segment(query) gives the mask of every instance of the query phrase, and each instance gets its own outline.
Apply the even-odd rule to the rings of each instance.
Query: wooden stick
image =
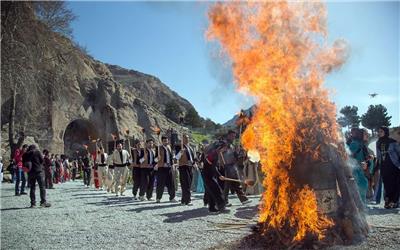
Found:
[[[234,182],[243,183],[241,180],[235,179],[224,177],[224,181],[227,180],[225,181],[230,181]]]

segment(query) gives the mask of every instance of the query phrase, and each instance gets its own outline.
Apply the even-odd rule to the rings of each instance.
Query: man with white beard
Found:
[[[115,191],[117,197],[118,195],[119,187],[121,188],[120,193],[122,197],[124,192],[123,187],[125,186],[124,182],[126,182],[125,175],[126,177],[126,171],[128,171],[128,167],[127,167],[130,163],[130,156],[127,150],[123,149],[123,146],[121,141],[120,140],[117,144],[117,148],[113,153],[113,154],[112,158],[114,167],[115,167],[114,171],[114,175]],[[122,181],[121,179],[122,176]]]

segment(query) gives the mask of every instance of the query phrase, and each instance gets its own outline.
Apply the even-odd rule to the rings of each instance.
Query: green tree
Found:
[[[192,107],[191,109],[190,107],[186,114],[184,118],[185,124],[189,125],[195,128],[198,128],[202,126],[201,118],[200,117],[197,111]]]
[[[182,113],[182,109],[177,102],[173,101],[171,101],[165,105],[165,109],[164,112],[165,116],[172,120],[173,121],[179,123],[181,114]]]
[[[340,113],[344,116],[339,117],[337,121],[343,127],[349,127],[347,128],[355,127],[359,127],[360,123],[360,116],[356,113],[358,113],[358,107],[354,106],[344,106],[340,111]]]
[[[371,130],[372,134],[377,131],[378,128],[382,126],[390,126],[391,124],[390,119],[391,121],[392,116],[388,116],[387,109],[386,107],[380,104],[378,105],[370,105],[366,113],[362,115],[361,120],[361,124],[365,127]]]

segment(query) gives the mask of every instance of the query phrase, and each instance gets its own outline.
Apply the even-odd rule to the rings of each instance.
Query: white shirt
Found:
[[[99,164],[107,164],[108,153],[107,155],[107,153],[104,153],[104,163],[101,162],[101,154],[102,153],[96,155],[96,163]]]
[[[129,161],[130,156],[127,150],[122,149],[122,158],[121,160],[120,151],[116,150],[113,152],[112,161],[113,159],[113,164],[122,165],[128,163]]]

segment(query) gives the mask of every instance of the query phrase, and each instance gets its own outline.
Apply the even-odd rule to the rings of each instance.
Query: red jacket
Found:
[[[23,168],[22,157],[24,153],[23,154],[22,150],[18,149],[15,151],[14,160],[14,161],[18,168],[22,168],[22,166]]]

